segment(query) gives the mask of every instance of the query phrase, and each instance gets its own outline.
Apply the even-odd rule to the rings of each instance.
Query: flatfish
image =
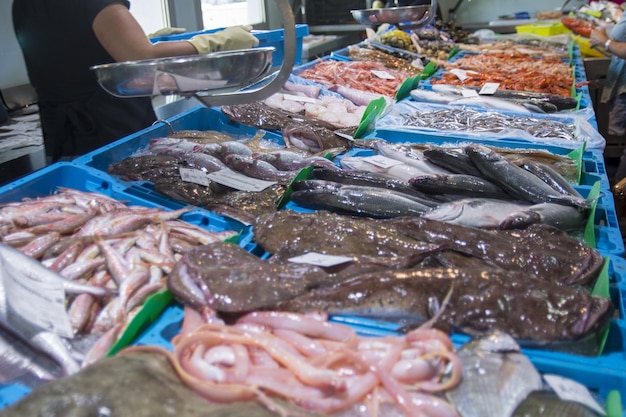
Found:
[[[600,417],[601,415],[588,407],[577,402],[560,399],[555,393],[548,391],[536,391],[529,394],[524,401],[519,404],[512,415],[512,417],[560,417],[564,416],[571,417]]]
[[[420,267],[407,270],[378,272],[359,276],[347,282],[328,288],[319,289],[277,305],[272,309],[299,312],[324,311],[331,315],[355,315],[396,321],[410,327],[418,325],[434,318],[433,327],[448,332],[458,331],[473,334],[481,334],[495,330],[506,331],[517,340],[529,346],[546,346],[560,342],[578,340],[603,328],[609,321],[614,308],[610,300],[594,296],[586,289],[579,287],[565,287],[531,277],[527,273],[497,269],[424,268]],[[449,301],[441,307],[447,296]]]
[[[542,381],[541,376],[529,359],[521,351],[520,347],[511,336],[501,332],[494,332],[486,336],[474,339],[465,344],[456,352],[463,365],[463,378],[461,383],[446,392],[446,397],[455,406],[462,417],[504,417],[511,416],[516,407],[532,392],[542,388]]]

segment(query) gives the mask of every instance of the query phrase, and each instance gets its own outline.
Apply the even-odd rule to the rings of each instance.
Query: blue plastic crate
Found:
[[[254,30],[250,32],[260,41],[258,47],[275,47],[276,49],[273,55],[273,66],[281,66],[285,55],[284,46],[284,29],[277,29],[273,30]],[[185,40],[197,35],[214,33],[225,28],[205,30],[152,38],[150,40],[154,43],[162,41]],[[309,28],[307,24],[296,24],[295,28],[296,34],[296,49],[295,63],[298,64],[302,61],[302,55],[303,37],[309,35]]]
[[[186,206],[179,204],[169,204],[173,201],[165,198],[162,202],[151,199],[143,198],[139,195],[127,193],[125,185],[119,183],[109,175],[90,168],[78,166],[68,162],[58,162],[30,174],[15,181],[0,187],[0,204],[20,201],[26,198],[36,198],[50,195],[56,192],[59,187],[70,188],[86,192],[93,192],[107,196],[123,202],[128,205],[135,205],[152,208],[160,208],[166,210],[174,210]],[[249,227],[237,221],[210,212],[201,208],[194,207],[179,219],[214,232],[230,230],[240,233],[242,241],[246,242],[250,240],[251,231]]]

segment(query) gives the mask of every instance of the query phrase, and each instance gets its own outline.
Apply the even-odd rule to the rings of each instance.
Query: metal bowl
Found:
[[[274,46],[257,48],[218,52],[198,55],[104,64],[90,67],[95,71],[99,84],[112,95],[120,97],[133,97],[178,94],[182,95],[205,91],[216,93],[225,93],[232,92],[251,85],[267,75],[272,66],[272,55],[275,50]]]
[[[411,25],[424,25],[426,19],[430,20],[431,5],[418,5],[416,6],[409,6],[372,9],[351,10],[353,18],[359,23],[367,25],[381,24],[384,23],[392,24],[407,23]]]

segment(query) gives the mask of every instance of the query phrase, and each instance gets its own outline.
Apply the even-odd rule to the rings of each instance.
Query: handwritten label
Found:
[[[381,168],[390,168],[394,166],[401,165],[404,163],[400,161],[392,158],[390,158],[380,155],[376,155],[372,156],[363,158],[363,162],[364,161],[371,164]]]
[[[194,183],[206,186],[210,184],[209,178],[207,176],[206,172],[196,169],[184,168],[180,167],[179,172],[180,176],[183,181]]]
[[[478,92],[472,89],[469,89],[465,88],[460,90],[463,97],[468,98],[477,97],[479,96]]]
[[[308,103],[314,103],[314,104],[318,102],[319,101],[315,99],[310,97],[305,96],[301,96],[289,94],[284,94],[283,96],[285,100],[295,101],[299,102]]]
[[[583,385],[570,379],[557,375],[549,374],[545,374],[544,378],[548,384],[555,392],[559,398],[563,400],[576,402],[584,405],[592,409],[602,415],[606,415],[604,410],[592,396],[587,388]]]
[[[495,94],[500,85],[501,84],[497,83],[488,82],[483,85],[479,92],[480,95],[491,95]]]
[[[223,169],[206,175],[211,180],[223,185],[242,191],[257,192],[261,191],[275,184],[275,181],[268,181],[249,177],[230,169]]]
[[[376,70],[372,70],[371,73],[377,77],[382,79],[386,79],[391,80],[395,79],[396,77],[386,71]]]
[[[303,255],[298,256],[287,259],[291,262],[308,264],[323,267],[330,267],[338,265],[352,261],[352,257],[330,255],[313,252],[310,252]]]
[[[65,291],[63,287],[62,279],[52,279],[33,273],[37,268],[28,268],[21,264],[12,264],[2,256],[1,263],[1,270],[3,283],[6,293],[6,301],[10,309],[9,320],[16,315],[36,326],[44,330],[50,331],[67,338],[73,338],[73,331],[65,305]]]

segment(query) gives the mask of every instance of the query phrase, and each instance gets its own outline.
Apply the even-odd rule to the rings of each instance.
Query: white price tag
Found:
[[[302,263],[309,264],[322,267],[330,267],[338,265],[352,261],[352,257],[330,255],[313,252],[309,252],[309,253],[302,255],[294,257],[287,259],[291,262],[298,263]]]
[[[592,396],[587,388],[583,385],[570,379],[557,375],[549,374],[545,374],[544,378],[548,384],[555,392],[560,399],[570,401],[577,402],[590,408],[602,415],[606,415],[606,413],[603,409]]]
[[[478,97],[479,96],[478,92],[472,89],[470,89],[464,88],[466,89],[462,89],[461,92],[462,96],[466,98]]]
[[[315,104],[319,101],[315,99],[310,97],[288,94],[284,94],[283,96],[285,100],[289,100],[294,101],[305,103],[311,103]]]
[[[392,80],[396,78],[396,77],[386,71],[376,70],[371,70],[372,74],[379,78],[384,79]]]
[[[376,155],[372,156],[363,158],[363,162],[364,161],[371,164],[381,168],[390,168],[394,166],[401,165],[404,163],[400,161],[392,158],[390,158],[380,155]]]
[[[470,70],[455,69],[451,69],[450,72],[458,77],[460,81],[463,81],[470,77],[469,76],[469,75],[474,74],[479,74],[478,72]]]
[[[494,83],[488,82],[483,85],[479,92],[479,94],[484,95],[491,95],[495,94],[500,84],[498,83]]]
[[[268,181],[249,177],[230,169],[224,169],[207,174],[208,178],[218,183],[241,191],[258,192],[263,190],[275,184],[275,181]]]
[[[210,184],[209,178],[207,176],[206,172],[197,169],[183,168],[182,167],[179,169],[179,173],[183,181],[194,183],[206,186]]]
[[[9,320],[13,313],[41,329],[56,333],[62,337],[73,338],[73,332],[65,304],[65,292],[61,278],[57,279],[48,279],[44,276],[32,276],[27,273],[34,269],[24,268],[10,263],[2,258],[2,279],[6,294],[6,301],[10,309]]]

